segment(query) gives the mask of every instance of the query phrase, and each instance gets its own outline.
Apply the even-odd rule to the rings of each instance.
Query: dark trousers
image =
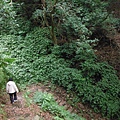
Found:
[[[9,93],[11,104],[15,101],[13,100],[17,100],[17,96],[16,92],[14,93]]]

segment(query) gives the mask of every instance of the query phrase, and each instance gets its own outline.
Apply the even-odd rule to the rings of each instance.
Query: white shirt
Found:
[[[9,93],[13,93],[17,92],[18,93],[19,92],[17,87],[14,81],[9,81],[6,85],[6,92]]]

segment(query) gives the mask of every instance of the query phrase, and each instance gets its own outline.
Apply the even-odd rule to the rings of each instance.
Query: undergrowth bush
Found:
[[[64,58],[67,62],[69,62],[71,67],[79,69],[81,69],[81,63],[85,62],[83,61],[89,61],[87,60],[91,61],[95,61],[97,59],[94,53],[94,51],[90,45],[89,44],[85,42],[81,42],[81,44],[78,40],[78,42],[66,43],[64,45],[60,46],[56,46],[52,49],[52,53],[60,57],[60,58]]]
[[[36,72],[35,71],[35,75],[38,81],[42,80],[43,81],[48,79],[49,81],[50,79],[50,74],[53,72],[51,71],[57,70],[57,72],[59,68],[63,68],[64,69],[68,66],[70,65],[68,64],[63,60],[65,59],[60,58],[62,59],[58,59],[55,55],[51,54],[49,55],[43,56],[39,59],[37,59],[37,60],[33,62],[33,67]]]
[[[1,24],[1,29],[0,42],[4,44],[4,46],[8,48],[12,58],[17,58],[8,69],[19,81],[20,83],[30,81],[47,81],[49,80],[53,83],[58,84],[63,87],[70,91],[70,90],[74,91],[80,97],[81,97],[83,102],[88,104],[97,112],[101,112],[105,116],[116,120],[120,118],[120,88],[119,90],[120,83],[113,68],[109,65],[107,63],[99,62],[96,57],[93,50],[89,44],[84,42],[79,42],[67,43],[63,45],[59,46],[54,46],[50,38],[50,33],[47,27],[41,28],[37,27],[33,29],[29,27],[32,24],[28,21],[24,21],[24,18],[19,19],[16,15],[23,15],[20,13],[20,14],[15,11],[14,5],[9,6],[9,2],[2,0],[0,5],[1,7],[0,11],[2,16],[0,20]],[[82,1],[74,0],[58,1],[59,3],[54,6],[56,10],[52,17],[54,17],[60,20],[57,24],[58,28],[54,26],[57,30],[58,38],[61,37],[70,42],[71,39],[79,39],[79,41],[84,41],[93,35],[94,37],[94,32],[100,30],[105,31],[113,24],[111,18],[108,13],[106,9],[107,3],[99,0],[96,1],[92,0]],[[3,81],[0,81],[0,87],[2,87],[4,83],[4,78],[3,67],[0,66],[0,79]],[[7,33],[13,35],[2,35]],[[48,4],[47,7],[48,7],[53,4]],[[6,62],[0,58],[0,60],[4,61],[0,63]],[[59,18],[62,14],[62,19]],[[56,22],[52,24],[56,25]],[[22,10],[18,11],[22,12]],[[28,34],[29,30],[31,30]],[[46,19],[50,20],[49,18]]]
[[[2,68],[0,68],[0,91],[4,88],[5,80],[5,78]]]

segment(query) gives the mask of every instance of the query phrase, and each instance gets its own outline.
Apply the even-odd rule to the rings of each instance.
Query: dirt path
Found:
[[[28,98],[28,101],[25,97],[25,94],[28,90],[31,94],[32,95],[28,97],[32,97],[33,93],[37,90],[36,89],[34,85],[27,88],[27,89],[23,91],[18,93],[18,101],[16,102],[12,105],[9,100],[9,96],[7,94],[6,101],[4,108],[4,111],[5,109],[7,119],[4,120],[39,120],[39,119],[44,120],[52,120],[52,117],[49,112],[43,112],[37,105],[33,103],[33,100],[30,104],[30,100],[32,100],[32,98]],[[5,119],[1,119],[3,120]]]
[[[45,112],[40,109],[37,105],[32,102],[30,104],[30,100],[32,100],[32,98],[35,92],[37,91],[48,92],[54,95],[55,99],[58,103],[59,105],[63,106],[72,113],[75,113],[87,119],[85,120],[107,120],[103,118],[102,118],[100,114],[97,114],[92,111],[88,106],[84,106],[83,104],[79,103],[77,104],[77,108],[74,107],[70,105],[67,101],[67,97],[71,98],[72,100],[72,96],[67,94],[65,90],[63,88],[52,86],[52,88],[49,84],[45,86],[46,85],[39,84],[37,85],[32,85],[27,87],[26,90],[23,91],[18,93],[18,101],[12,105],[10,104],[9,97],[10,96],[6,95],[2,97],[6,99],[4,102],[4,106],[3,108],[6,114],[7,119],[5,119],[2,115],[2,118],[0,120],[54,120],[52,115],[48,112]],[[30,93],[28,101],[25,97],[25,93],[28,92]]]
[[[19,93],[18,96],[18,101],[12,105],[11,105],[8,97],[7,101],[6,105],[5,103],[4,109],[6,113],[7,120],[33,120],[34,118],[34,116],[38,115],[36,114],[40,112],[40,110],[37,105],[33,104],[32,104],[28,106],[26,102],[27,102],[24,97],[23,94],[24,93]]]

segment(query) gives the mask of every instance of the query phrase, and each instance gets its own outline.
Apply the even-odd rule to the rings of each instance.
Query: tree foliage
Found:
[[[80,0],[81,1],[75,0],[61,0],[63,1],[57,0],[51,0],[53,1],[45,0],[41,0],[43,1],[37,0],[38,1],[33,0],[29,2],[27,1],[22,0],[23,4],[20,4],[21,7],[20,12],[23,17],[27,18],[33,22],[36,26],[40,26],[45,27],[47,26],[50,31],[51,39],[52,39],[54,44],[58,44],[60,40],[65,39],[63,40],[69,41],[79,39],[82,41],[84,41],[91,38],[95,33],[96,31],[101,30],[103,35],[104,34],[105,34],[105,36],[108,30],[109,30],[113,20],[111,20],[111,14],[107,12],[107,2],[106,2],[99,0],[90,0],[86,1]],[[96,36],[91,39],[94,39],[98,36]],[[22,14],[24,12],[22,11],[23,9],[25,14]],[[20,0],[19,0],[20,2],[22,1]]]

